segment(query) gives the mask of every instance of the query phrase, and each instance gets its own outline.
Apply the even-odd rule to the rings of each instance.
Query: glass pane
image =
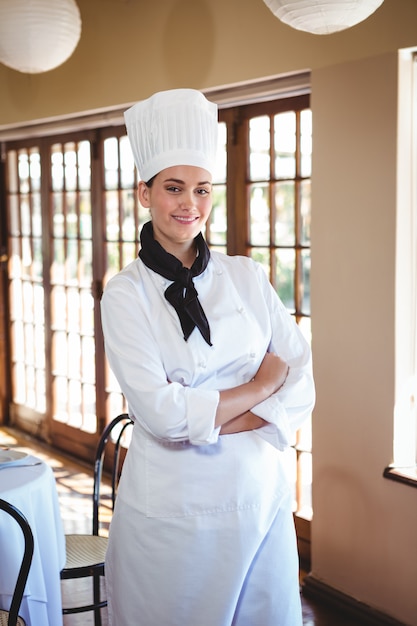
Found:
[[[80,286],[91,285],[92,279],[93,278],[92,271],[92,241],[83,241],[83,239],[80,243],[80,249],[79,272],[79,282]]]
[[[118,272],[120,268],[120,252],[118,244],[114,243],[115,244],[110,243],[106,245],[107,255],[107,262],[106,281],[112,276]]]
[[[41,172],[40,163],[40,155],[37,149],[33,149],[30,155],[29,163],[30,185],[32,191],[39,191],[40,189]]]
[[[213,206],[208,223],[208,234],[207,239],[210,245],[226,245],[227,222],[226,201],[226,185],[218,185],[213,188]]]
[[[59,144],[55,144],[51,149],[51,166],[52,188],[55,191],[59,191],[64,189],[64,174],[63,161],[62,146]]]
[[[23,235],[29,236],[32,230],[31,225],[31,214],[29,201],[29,197],[26,195],[20,197],[20,202],[21,224],[21,231]]]
[[[12,372],[14,391],[14,401],[18,404],[24,404],[26,399],[26,380],[24,364],[21,362],[17,362],[12,367]]]
[[[42,245],[42,241],[39,237],[33,240],[33,255],[32,274],[32,278],[37,279],[42,279],[43,273],[43,260]]]
[[[26,398],[25,402],[26,406],[32,408],[36,408],[35,382],[35,370],[31,365],[27,365],[25,369],[26,383]]]
[[[77,194],[74,192],[68,192],[65,196],[66,206],[67,210],[66,221],[66,236],[69,237],[74,238],[78,237],[78,219]]]
[[[54,409],[54,419],[64,422],[68,421],[67,420],[68,389],[67,380],[65,377],[58,376],[53,379],[53,387]]]
[[[17,158],[17,154],[15,150],[10,150],[6,155],[7,168],[8,178],[7,182],[9,194],[16,194],[18,190],[18,179]]]
[[[84,384],[82,387],[82,396],[83,418],[83,424],[82,429],[87,432],[94,433],[97,429],[96,405],[95,398],[95,385]]]
[[[22,273],[21,252],[21,241],[16,238],[12,238],[9,240],[10,254],[10,261],[9,266],[10,278],[20,277]]]
[[[33,364],[35,359],[34,358],[34,330],[31,324],[25,324],[24,327],[25,354],[25,360],[27,364]]]
[[[105,194],[106,218],[106,236],[107,240],[112,241],[117,241],[119,238],[119,196],[117,191],[107,191]]]
[[[75,190],[78,188],[77,165],[77,157],[75,149],[75,145],[73,142],[65,144],[64,161],[64,165],[65,187],[67,191],[71,190]]]
[[[276,277],[275,283],[277,292],[284,305],[292,312],[295,310],[294,282],[295,264],[295,249],[281,249],[276,251],[275,277]]]
[[[265,271],[269,278],[270,272],[271,259],[270,248],[259,248],[253,247],[250,252],[250,256],[256,261],[261,264]]]
[[[16,361],[23,361],[25,353],[24,334],[24,329],[23,324],[21,320],[16,320],[11,326],[11,330],[13,349],[13,356]]]
[[[122,237],[123,241],[133,241],[137,239],[137,234],[135,228],[135,215],[134,217],[135,206],[133,198],[133,194],[129,191],[123,191],[121,196],[122,204],[120,208],[121,217]]]
[[[77,280],[78,260],[78,241],[70,239],[67,243],[67,256],[65,265],[66,269],[66,282],[69,283],[75,284]]]
[[[300,238],[302,245],[310,245],[311,237],[311,180],[306,180],[301,182],[300,187],[300,230],[301,228]]]
[[[120,166],[121,188],[136,188],[135,167],[133,156],[129,141],[127,136],[122,136],[119,141],[120,159]]]
[[[81,362],[80,359],[81,354],[80,345],[80,336],[75,332],[68,332],[68,375],[70,378],[79,379]]]
[[[23,320],[30,322],[33,320],[33,287],[30,281],[26,281],[22,283],[23,301]]]
[[[38,369],[40,368],[44,369],[45,365],[45,352],[44,348],[45,344],[45,339],[44,326],[40,324],[35,326],[35,334],[34,338],[35,348],[35,364]]]
[[[69,380],[68,385],[68,391],[69,395],[68,399],[69,423],[72,426],[76,428],[82,428],[82,421],[81,402],[82,398],[81,389],[81,383],[77,380]]]
[[[66,302],[65,291],[64,287],[60,286],[54,286],[51,291],[51,311],[52,325],[55,330],[60,329],[66,329],[67,318],[66,307]]]
[[[60,283],[64,282],[65,274],[65,243],[63,239],[55,239],[53,242],[53,261],[51,269],[51,283]]]
[[[301,162],[301,177],[311,177],[312,148],[312,111],[308,109],[301,111],[300,117],[300,140]]]
[[[65,332],[54,332],[52,339],[52,355],[53,371],[54,375],[58,377],[67,375],[67,366],[68,362],[67,345],[67,337]]]
[[[45,373],[44,366],[42,366],[42,369],[35,369],[35,393],[37,401],[36,406],[36,410],[41,413],[45,413],[46,409],[46,392]]]
[[[43,325],[44,321],[44,289],[43,284],[33,284],[33,303],[34,321],[38,323]]]
[[[86,192],[81,192],[79,195],[80,209],[80,214],[79,218],[80,222],[80,231],[79,236],[83,239],[92,239],[92,227],[91,204],[91,195],[90,191]]]
[[[215,170],[213,173],[213,184],[226,183],[227,161],[227,151],[226,147],[227,139],[227,128],[225,122],[218,123],[218,147],[215,165]]]
[[[65,226],[63,210],[63,196],[61,192],[52,194],[53,216],[53,236],[58,237],[63,237],[65,230]]]
[[[306,315],[310,315],[311,311],[310,304],[310,279],[311,259],[310,250],[309,249],[305,250],[302,250],[301,256],[302,272],[302,282],[301,286],[302,292],[302,301],[301,299],[302,307],[302,313]]]
[[[250,186],[250,202],[249,211],[250,215],[249,232],[250,244],[260,246],[264,245],[266,246],[270,244],[270,215],[268,194],[269,188],[267,184],[259,184]]]
[[[22,285],[21,280],[17,279],[13,279],[10,284],[10,311],[12,319],[21,319],[23,314]]]
[[[27,237],[22,237],[21,243],[22,249],[21,251],[22,255],[22,275],[26,278],[30,278],[32,258],[31,240]]]
[[[91,184],[91,165],[90,142],[88,141],[83,141],[78,144],[78,185],[80,190],[90,190]]]
[[[90,289],[85,289],[81,291],[80,296],[81,300],[80,305],[80,316],[81,332],[84,334],[94,334],[94,300]]]
[[[262,117],[252,118],[249,123],[249,148],[250,152],[249,175],[251,180],[268,180],[270,176],[270,120],[268,116],[260,116]]]
[[[127,242],[129,243],[124,243],[122,246],[122,267],[124,267],[135,259],[138,253],[138,247],[136,243],[131,243]]]
[[[67,301],[68,321],[67,325],[68,329],[74,333],[78,333],[80,329],[80,302],[79,293],[77,288],[68,288],[66,291]]]
[[[82,367],[81,372],[83,380],[91,384],[95,384],[95,346],[93,337],[83,337],[82,342],[82,352],[81,361]]]
[[[119,155],[118,151],[119,145],[116,137],[112,137],[104,140],[104,168],[105,188],[109,190],[118,188],[118,183],[119,179],[118,175],[119,169]]]
[[[31,197],[31,203],[32,230],[33,236],[42,237],[42,226],[41,207],[41,203],[40,194],[34,193]]]
[[[20,210],[18,200],[18,196],[13,195],[9,197],[9,223],[10,235],[15,237],[21,235],[20,220]]]
[[[29,192],[30,187],[29,182],[29,167],[28,156],[25,150],[21,150],[19,153],[18,165],[19,185],[19,190],[21,194],[25,194]]]
[[[292,111],[278,114],[274,117],[274,126],[275,174],[276,178],[294,178],[296,173],[296,114]]]
[[[278,245],[290,245],[294,246],[295,242],[295,186],[294,182],[284,182],[275,184],[275,198],[276,212],[275,235],[275,243]]]

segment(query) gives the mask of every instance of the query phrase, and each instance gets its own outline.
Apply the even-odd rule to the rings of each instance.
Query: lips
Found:
[[[191,224],[198,220],[198,217],[196,216],[191,217],[173,216],[173,220],[174,219],[179,222],[185,224]]]

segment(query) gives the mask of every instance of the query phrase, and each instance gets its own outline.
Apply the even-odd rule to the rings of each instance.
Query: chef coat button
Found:
[[[251,352],[249,356],[250,356],[251,359],[254,359],[255,358],[256,354],[255,352]]]
[[[241,314],[244,314],[245,312],[244,306],[243,308],[242,306],[238,308],[238,312]]]
[[[206,367],[206,363],[202,361],[199,363],[199,367],[203,369],[207,368]]]

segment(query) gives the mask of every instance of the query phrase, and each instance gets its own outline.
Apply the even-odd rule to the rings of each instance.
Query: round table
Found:
[[[41,461],[33,456],[28,456],[19,464],[0,467],[0,497],[16,506],[25,516],[31,526],[34,537],[34,554],[27,584],[19,613],[26,621],[27,626],[63,626],[62,612],[60,572],[65,563],[65,537],[59,507],[58,495],[52,468],[42,461],[36,465],[26,465]],[[23,536],[20,528],[12,518],[0,511],[0,608],[9,608],[23,552]]]

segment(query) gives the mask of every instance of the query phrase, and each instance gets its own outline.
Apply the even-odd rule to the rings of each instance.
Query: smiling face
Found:
[[[148,187],[142,180],[139,184],[138,189],[139,199],[142,205],[150,210],[155,238],[165,250],[180,259],[184,264],[191,259],[194,248],[193,240],[203,228],[209,216],[212,206],[212,189],[211,176],[208,171],[194,166],[175,166],[162,170],[153,180],[152,186]]]

